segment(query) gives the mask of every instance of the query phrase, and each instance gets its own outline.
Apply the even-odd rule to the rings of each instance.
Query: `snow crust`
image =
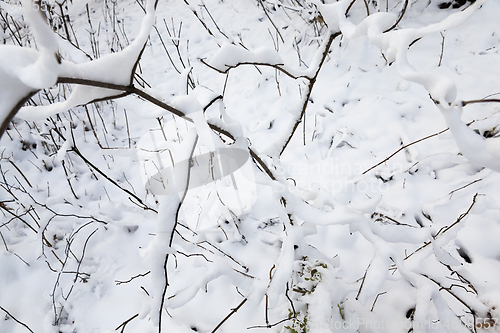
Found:
[[[282,65],[283,61],[277,52],[269,48],[259,48],[254,51],[249,51],[232,44],[226,43],[220,48],[218,52],[213,55],[209,62],[214,67],[222,71],[226,71],[229,67],[234,67],[242,63],[264,63],[272,65]]]
[[[0,120],[3,124],[3,120],[7,118],[14,107],[33,92],[43,88],[47,88],[56,83],[60,67],[57,52],[57,44],[52,32],[45,22],[45,19],[40,12],[33,10],[33,2],[30,0],[25,7],[25,15],[27,20],[33,27],[35,32],[34,36],[38,43],[39,47],[39,51],[7,45],[0,45],[0,98],[2,102],[0,104]]]
[[[54,34],[35,11],[26,13],[39,49],[0,45],[0,110],[3,117],[17,102],[36,90],[48,89],[32,99],[37,106],[24,106],[2,139],[0,166],[0,306],[4,309],[0,332],[27,332],[13,317],[37,332],[305,332],[408,332],[469,332],[470,325],[480,323],[495,332],[500,328],[490,322],[499,316],[499,170],[498,106],[492,102],[463,105],[462,101],[494,97],[498,92],[499,2],[479,0],[463,9],[440,10],[434,2],[411,1],[398,26],[385,33],[398,19],[405,2],[392,8],[370,2],[368,17],[362,0],[354,3],[346,0],[287,3],[275,1],[192,2],[147,3],[145,17],[138,1],[112,2],[123,25],[115,31],[111,21],[103,21],[99,35],[88,32],[88,20],[95,20],[105,4],[82,1],[69,5],[81,49],[91,54],[90,36],[99,40],[104,56],[83,63],[81,51]],[[150,96],[185,113],[182,119],[136,95],[95,105],[88,102],[115,96],[123,91],[77,85],[66,93],[61,86],[50,88],[60,76],[139,87]],[[135,39],[121,51],[112,54],[106,47],[115,47],[116,32]],[[142,57],[133,82],[131,72],[140,53]],[[56,51],[67,60],[57,64]]]

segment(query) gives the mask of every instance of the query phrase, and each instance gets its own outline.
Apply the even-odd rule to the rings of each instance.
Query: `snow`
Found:
[[[209,64],[221,71],[225,71],[231,67],[234,67],[242,63],[265,63],[271,65],[282,65],[283,61],[277,52],[269,48],[259,48],[254,51],[248,51],[242,48],[232,44],[226,43],[219,50],[210,60]]]
[[[498,97],[499,2],[478,0],[459,9],[439,10],[435,1],[411,1],[396,28],[385,33],[399,18],[405,2],[368,2],[370,16],[363,1],[229,1],[178,1],[156,4],[152,1],[97,2],[84,0],[68,4],[72,33],[69,41],[62,25],[49,27],[28,2],[25,18],[14,12],[8,18],[17,21],[22,47],[4,30],[5,45],[0,45],[0,114],[3,120],[18,102],[34,94],[7,129],[0,143],[0,308],[0,332],[27,332],[25,325],[35,332],[292,332],[408,332],[467,332],[472,322],[491,323],[500,315],[499,181],[500,153],[498,103],[462,103]],[[55,85],[58,78],[83,79],[140,89],[144,94],[115,98],[124,91],[81,85]],[[181,119],[160,106],[164,103],[187,115]],[[498,324],[488,328],[476,331],[499,331]],[[2,14],[10,13],[7,4],[1,4]]]
[[[0,50],[0,101],[0,124],[3,131],[7,124],[18,110],[22,103],[39,89],[47,88],[56,83],[60,67],[60,60],[57,54],[57,44],[52,32],[45,22],[45,17],[34,9],[34,5],[32,1],[27,1],[25,8],[25,13],[26,19],[36,31],[34,34],[39,46],[39,51],[8,45],[1,45]]]
[[[82,106],[88,103],[108,96],[118,95],[122,93],[119,91],[109,89],[105,89],[78,85],[75,88],[71,94],[67,99],[61,102],[40,106],[25,106],[20,109],[17,115],[19,117],[26,120],[41,120],[55,115],[59,113],[64,112],[78,106]]]
[[[25,8],[25,16],[34,32],[34,36],[39,46],[39,54],[38,58],[34,64],[19,68],[20,72],[16,73],[24,84],[33,88],[46,88],[56,83],[59,72],[59,67],[60,61],[57,54],[58,50],[56,39],[50,28],[47,26],[45,17],[34,6],[34,1],[26,1]]]
[[[485,139],[478,135],[466,125],[460,118],[461,111],[462,111],[460,106],[454,107],[456,108],[446,109],[440,105],[440,109],[452,134],[453,134],[458,146],[463,154],[472,162],[496,171],[500,171],[500,160],[496,155],[498,153],[492,154],[491,150],[495,151],[496,147],[492,146],[491,140],[496,140],[494,139]],[[488,146],[486,142],[490,142]]]
[[[340,1],[333,3],[325,4],[319,1],[315,1],[315,3],[322,15],[322,16],[331,32],[335,32],[340,30],[344,31],[355,28],[355,25],[345,19],[345,13],[349,5],[349,1]]]

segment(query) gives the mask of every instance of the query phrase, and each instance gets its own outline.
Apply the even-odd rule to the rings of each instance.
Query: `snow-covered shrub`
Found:
[[[2,139],[0,157],[0,309],[5,317],[0,323],[1,332],[337,332],[460,332],[499,331],[500,306],[499,187],[500,156],[498,140],[499,44],[498,0],[455,1],[446,8],[438,1],[285,0],[267,1],[102,1],[1,3],[0,10],[3,43],[0,47],[0,110]]]

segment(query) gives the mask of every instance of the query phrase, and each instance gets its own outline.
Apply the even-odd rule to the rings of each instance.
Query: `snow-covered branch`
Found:
[[[498,91],[496,66],[500,44],[497,37],[499,3],[492,1],[450,2],[449,6],[427,1],[284,0],[248,2],[196,0],[162,3],[128,0],[123,2],[27,3],[25,19],[6,4],[0,4],[0,36],[6,45],[0,46],[0,107],[3,133],[0,160],[0,283],[7,292],[0,293],[0,306],[7,319],[0,322],[0,331],[31,330],[85,332],[119,331],[238,332],[257,330],[279,332],[477,332],[484,328],[498,329],[499,303],[497,225],[499,214]]]

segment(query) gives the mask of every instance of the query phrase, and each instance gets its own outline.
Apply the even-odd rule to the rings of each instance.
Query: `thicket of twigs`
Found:
[[[157,3],[155,23],[126,68],[111,64],[130,80],[119,82],[113,77],[59,74],[56,85],[30,92],[25,104],[36,118],[52,104],[60,112],[38,120],[12,119],[2,137],[0,161],[0,235],[3,248],[0,260],[0,309],[6,314],[0,329],[23,331],[87,332],[114,328],[117,332],[176,329],[205,332],[230,331],[327,332],[340,327],[347,331],[423,332],[427,328],[450,331],[498,330],[498,284],[479,276],[486,265],[498,270],[498,260],[469,251],[461,242],[466,221],[497,231],[488,221],[498,219],[497,174],[464,158],[437,109],[444,103],[434,91],[384,82],[401,61],[387,49],[363,46],[336,29],[330,5],[308,0],[236,2],[182,2]],[[57,37],[60,58],[78,65],[123,52],[138,36],[141,18],[154,7],[144,1],[124,2],[106,0],[86,3],[34,2]],[[457,11],[440,12],[437,4],[422,1],[353,1],[341,6],[343,16],[356,24],[377,13],[393,13],[380,35],[424,25],[418,15],[436,14],[436,23],[465,9],[473,3],[440,5]],[[221,149],[233,147],[243,153],[245,166],[238,171],[246,181],[229,176],[223,179],[206,179],[202,186],[195,187],[188,176],[200,160],[195,154],[209,156],[206,168],[213,168]],[[486,139],[497,135],[496,97],[486,92],[461,102],[470,128]],[[41,48],[15,2],[0,6],[2,44],[34,49]],[[176,180],[179,190],[171,196],[144,184],[147,166],[178,158],[191,161],[175,168],[185,167]],[[435,70],[446,66],[446,30],[436,34],[418,36],[403,46],[420,54],[436,54]],[[393,131],[391,122],[362,123],[372,104],[382,106],[391,99],[401,106],[398,117],[415,121]],[[379,71],[381,79],[372,92],[369,74]],[[186,106],[188,97],[199,102],[196,116]],[[415,97],[408,106],[399,94],[402,90]],[[321,184],[313,177],[325,172],[328,180]],[[392,321],[396,327],[375,327]],[[264,45],[267,51],[254,51]]]

